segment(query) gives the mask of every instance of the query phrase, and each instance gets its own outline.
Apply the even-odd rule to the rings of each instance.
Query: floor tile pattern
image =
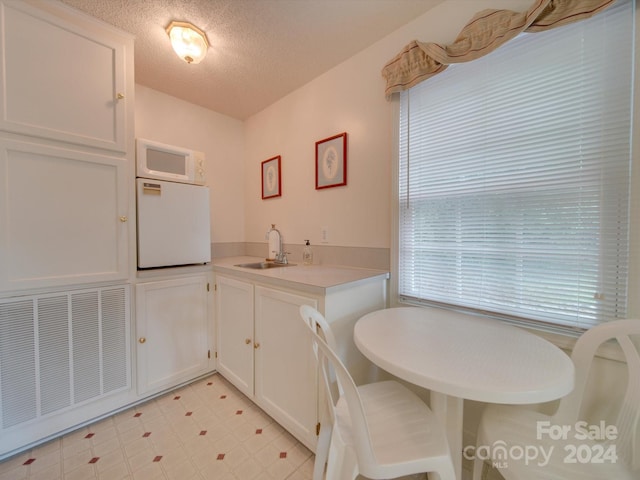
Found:
[[[211,376],[34,448],[0,463],[0,480],[121,480],[311,480],[314,456],[311,452],[218,374]]]

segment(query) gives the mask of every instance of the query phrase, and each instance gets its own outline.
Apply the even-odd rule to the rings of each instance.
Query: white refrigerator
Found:
[[[141,178],[137,178],[137,252],[139,269],[210,263],[211,258],[209,188],[205,186]]]

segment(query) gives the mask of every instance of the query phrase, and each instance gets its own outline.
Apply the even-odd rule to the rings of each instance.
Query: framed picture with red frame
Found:
[[[277,156],[264,161],[261,163],[262,171],[262,199],[272,198],[281,196],[282,192],[281,185],[281,156]]]
[[[347,132],[342,133],[316,142],[316,169],[315,173],[316,185],[315,189],[322,189],[346,185],[347,183]]]

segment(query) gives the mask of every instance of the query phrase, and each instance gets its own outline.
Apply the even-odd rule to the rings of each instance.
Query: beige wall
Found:
[[[180,146],[204,152],[206,156],[207,184],[210,188],[212,243],[244,241],[244,199],[242,194],[244,187],[244,126],[243,122],[159,92],[140,85],[136,85],[136,123],[135,127],[136,137],[145,138],[167,144]]]
[[[391,177],[395,144],[394,138],[395,120],[393,103],[384,99],[380,70],[403,46],[414,39],[447,43],[453,41],[461,28],[474,13],[485,8],[508,8],[521,11],[529,7],[531,0],[447,0],[424,15],[249,119],[246,123],[246,174],[245,185],[246,221],[246,239],[250,242],[263,242],[265,233],[270,223],[277,223],[288,243],[301,243],[305,237],[318,244],[321,226],[329,227],[329,245],[391,248],[391,239],[393,199]],[[346,130],[349,135],[349,178],[347,186],[321,191],[314,190],[314,141]],[[605,400],[611,389],[604,379],[620,380],[619,363],[602,358],[590,389],[592,421],[607,417]],[[260,200],[260,162],[275,155],[283,155],[283,198]],[[465,418],[464,445],[473,445],[478,420],[484,405],[476,402],[465,402]],[[631,295],[631,312],[637,312],[636,295]],[[631,263],[638,264],[634,255]],[[465,461],[465,470],[471,467]]]
[[[282,232],[286,243],[300,245],[307,237],[314,244],[320,244],[320,228],[327,226],[329,231],[329,246],[387,249],[391,247],[392,185],[391,181],[395,125],[394,104],[384,98],[381,67],[412,39],[451,43],[468,19],[477,11],[487,8],[527,9],[532,0],[447,0],[424,15],[250,118],[244,123],[140,86],[136,90],[136,135],[201,150],[207,154],[208,182],[212,189],[212,238],[214,242],[247,242],[259,248],[271,223],[275,223]],[[315,191],[315,141],[345,131],[349,134],[348,167],[348,186]],[[260,162],[276,155],[282,155],[282,198],[261,200]],[[592,398],[601,399],[608,390],[602,379],[618,378],[616,362],[603,360],[592,390]],[[465,445],[473,443],[476,426],[483,404],[465,402]],[[631,294],[631,312],[637,312],[636,295]],[[636,273],[637,253],[633,253],[632,270]],[[593,412],[607,403],[596,401]],[[640,238],[636,230],[633,238]]]
[[[488,1],[449,0],[348,60],[252,117],[246,123],[246,178],[245,182],[246,238],[247,242],[264,242],[264,236],[271,223],[276,223],[287,243],[302,244],[304,239],[310,239],[312,244],[320,244],[321,227],[328,227],[328,245],[389,248],[391,244],[391,168],[394,151],[394,134],[395,122],[393,102],[385,100],[381,69],[403,46],[415,38],[438,41],[451,41],[474,12],[490,5],[528,5],[530,0]],[[348,132],[348,186],[315,191],[315,142],[344,131]],[[261,162],[276,155],[282,155],[282,198],[261,200]]]
[[[392,214],[395,209],[392,192],[392,162],[395,150],[394,132],[396,125],[394,102],[386,100],[383,93],[384,83],[380,73],[382,66],[412,39],[447,43],[453,41],[462,27],[474,13],[485,8],[508,8],[522,11],[528,7],[532,0],[447,0],[405,26],[243,122],[177,99],[140,85],[136,85],[136,135],[201,150],[206,153],[212,208],[212,241],[217,244],[255,244],[257,252],[265,242],[265,234],[271,223],[276,223],[290,249],[299,254],[305,238],[320,247],[320,227],[328,227],[329,237],[325,249],[346,247],[345,255],[331,256],[329,261],[346,261],[353,256],[354,248],[370,247],[376,262],[363,261],[358,263],[384,268],[386,253],[391,246]],[[345,131],[349,134],[348,167],[348,186],[315,191],[315,141]],[[261,200],[260,162],[276,155],[282,155],[283,197]],[[632,239],[630,313],[637,316],[640,309],[640,296],[634,294],[640,273],[638,257],[638,222],[632,226]],[[635,212],[640,208],[640,196],[635,195],[632,204]],[[634,169],[634,185],[640,182],[640,169]]]
[[[250,242],[264,241],[264,235],[272,222],[278,225],[286,243],[302,244],[304,239],[310,239],[312,244],[321,244],[321,227],[328,227],[328,244],[342,246],[389,247],[389,201],[391,140],[392,136],[390,104],[385,101],[381,90],[379,64],[366,56],[359,55],[300,89],[248,120],[246,124],[246,167],[245,190],[246,218],[246,239]],[[315,190],[315,142],[342,132],[348,133],[347,186]],[[261,200],[261,162],[276,155],[282,155],[282,197]]]
[[[474,11],[491,6],[527,6],[530,0],[447,0],[422,16],[333,69],[243,122],[186,102],[140,85],[136,85],[136,136],[204,151],[206,155],[208,184],[211,188],[212,243],[265,242],[265,234],[271,223],[276,223],[288,245],[302,245],[304,239],[310,239],[313,245],[321,245],[321,227],[328,227],[328,241],[325,246],[389,248],[391,244],[391,168],[394,151],[394,102],[384,99],[384,83],[380,73],[382,66],[413,38],[450,42]],[[348,186],[315,191],[315,142],[344,131],[348,132]],[[282,197],[261,200],[261,162],[276,155],[282,155]]]

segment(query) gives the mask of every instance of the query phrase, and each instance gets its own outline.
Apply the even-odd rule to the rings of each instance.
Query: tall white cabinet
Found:
[[[129,202],[133,172],[133,38],[54,2],[1,0],[0,5],[0,157],[0,278],[0,292],[109,281],[126,280],[129,274],[130,243],[135,225]]]
[[[134,110],[133,37],[55,1],[27,0],[0,0],[0,457],[131,402],[131,277],[135,242],[134,173]]]

